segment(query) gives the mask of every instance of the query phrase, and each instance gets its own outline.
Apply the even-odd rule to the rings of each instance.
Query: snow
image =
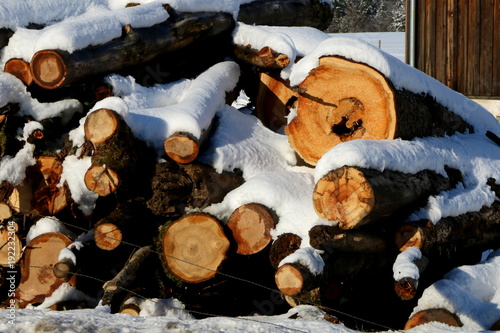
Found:
[[[319,253],[309,246],[308,231],[314,225],[336,223],[318,219],[309,198],[316,181],[331,170],[346,165],[414,173],[428,168],[446,176],[443,165],[458,169],[463,174],[463,185],[429,198],[427,205],[410,216],[409,220],[429,219],[435,223],[444,217],[475,211],[497,199],[486,183],[486,179],[500,175],[500,148],[485,136],[486,130],[500,134],[500,126],[494,116],[481,106],[402,62],[400,49],[385,53],[386,42],[381,42],[382,49],[377,48],[378,36],[366,34],[361,39],[348,35],[330,36],[310,28],[253,26],[239,23],[232,37],[237,43],[258,48],[268,46],[294,60],[281,74],[295,86],[300,84],[323,55],[337,55],[370,65],[390,79],[397,89],[407,89],[416,93],[427,93],[473,126],[475,134],[458,134],[437,138],[418,138],[410,141],[396,140],[359,140],[340,143],[322,157],[315,168],[297,167],[297,159],[285,135],[270,131],[247,110],[225,105],[224,93],[235,88],[240,70],[232,60],[217,64],[196,78],[147,88],[139,85],[132,78],[112,74],[105,80],[113,86],[116,95],[96,103],[88,113],[107,107],[121,114],[136,136],[158,149],[166,138],[177,132],[187,131],[198,137],[217,119],[209,147],[198,159],[220,171],[242,170],[246,183],[229,193],[221,203],[205,209],[224,220],[240,205],[252,202],[262,203],[276,211],[281,221],[272,233],[273,239],[285,232],[293,232],[303,239],[301,248],[280,263],[301,262],[315,274],[321,274],[324,263]],[[36,309],[0,310],[5,319],[0,324],[0,332],[74,331],[79,332],[162,332],[166,330],[190,331],[273,332],[356,332],[348,328],[325,321],[323,312],[316,307],[301,305],[282,315],[228,318],[220,317],[196,320],[175,299],[142,301],[144,307],[139,317],[109,313],[109,308],[101,306],[91,309],[59,312],[46,309],[60,300],[86,298],[73,287],[65,283]],[[0,2],[0,23],[16,32],[1,53],[1,63],[14,56],[28,61],[37,49],[58,48],[72,52],[85,46],[103,43],[120,35],[123,24],[141,27],[161,22],[169,17],[159,1],[139,1],[140,7],[123,8],[128,1],[94,0],[27,0]],[[494,252],[483,262],[473,266],[458,267],[427,289],[414,310],[442,307],[458,314],[465,325],[461,328],[452,328],[442,324],[432,323],[413,328],[412,332],[441,332],[486,331],[498,317],[500,296],[499,252]],[[25,126],[20,139],[25,140],[34,129],[41,129],[40,121],[53,117],[68,119],[84,108],[77,100],[65,100],[53,103],[41,103],[31,97],[24,85],[12,75],[0,73],[0,107],[10,103],[20,103],[21,114],[34,119]],[[65,157],[60,185],[67,184],[73,200],[85,215],[91,215],[98,196],[87,189],[82,177],[91,165],[90,157],[78,158],[78,154]],[[0,162],[0,180],[21,185],[27,167],[34,164],[34,145],[26,143],[15,156],[4,156]],[[223,11],[236,15],[240,4],[248,1],[175,0],[168,3],[176,10]],[[418,276],[414,266],[407,265],[422,254],[411,248],[399,256],[394,265],[394,276]],[[27,240],[49,231],[67,231],[52,217],[38,221],[30,230]],[[86,118],[82,117],[79,125],[68,134],[74,146],[80,149],[84,141],[83,125]],[[41,30],[27,29],[29,23],[49,24]],[[75,259],[70,250],[62,250],[59,258]],[[88,234],[84,234],[72,244],[80,248]],[[96,31],[107,31],[103,39]],[[288,318],[297,315],[300,320]]]
[[[395,281],[399,281],[403,278],[412,278],[418,281],[420,276],[420,273],[417,266],[413,263],[417,260],[422,258],[422,254],[419,248],[415,247],[409,247],[398,255],[394,263],[393,268],[394,273],[393,277]]]

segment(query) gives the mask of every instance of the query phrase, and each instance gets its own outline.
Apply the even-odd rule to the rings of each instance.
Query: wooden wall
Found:
[[[416,19],[415,67],[432,76],[451,88],[468,96],[500,98],[500,0],[417,0]]]

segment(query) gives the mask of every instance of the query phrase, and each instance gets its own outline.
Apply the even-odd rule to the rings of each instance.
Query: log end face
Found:
[[[63,58],[57,51],[51,50],[43,50],[37,52],[32,58],[30,64],[31,75],[36,84],[45,89],[54,89],[63,85],[67,74],[67,69]]]
[[[446,324],[451,326],[458,327],[463,326],[458,316],[455,314],[445,309],[441,308],[431,309],[421,311],[416,313],[409,319],[405,325],[404,330],[408,330],[414,327],[431,322],[438,322]]]
[[[175,135],[165,140],[164,145],[164,149],[166,153],[170,158],[178,163],[185,164],[192,162],[197,157],[199,152],[199,148],[198,143],[196,139],[189,135]]]
[[[305,282],[300,271],[291,265],[285,264],[278,269],[275,274],[275,281],[280,291],[287,295],[297,295],[303,291]]]
[[[84,126],[85,138],[90,141],[95,145],[103,142],[112,137],[116,131],[118,127],[118,121],[116,112],[112,111],[108,109],[103,108],[90,113],[86,118]]]
[[[199,283],[213,278],[216,274],[219,267],[224,260],[229,249],[230,243],[228,239],[225,235],[219,221],[210,215],[194,213],[185,216],[169,225],[163,234],[161,239],[162,251],[162,259],[169,272],[185,282],[194,283]]]
[[[396,245],[398,249],[402,252],[406,250],[407,248],[412,247],[422,248],[424,243],[423,234],[420,228],[416,226],[408,224],[404,224],[396,231],[395,240]]]
[[[319,180],[316,185],[313,194],[313,205],[319,217],[334,221],[339,221],[338,226],[342,229],[350,229],[364,224],[364,219],[372,211],[375,204],[375,198],[373,189],[361,171],[355,168],[346,166],[330,172]]]
[[[106,196],[116,191],[120,184],[120,178],[117,173],[113,170],[104,166],[96,165],[89,168],[84,177],[85,184],[89,190],[101,196]]]
[[[15,76],[23,82],[27,86],[31,85],[33,81],[33,76],[32,76],[29,63],[21,59],[11,59],[6,62],[4,68],[4,72],[9,73]]]
[[[94,239],[97,246],[101,249],[110,251],[116,249],[121,243],[123,236],[121,230],[115,225],[111,223],[99,223],[94,228]]]
[[[263,250],[272,240],[270,232],[275,226],[275,222],[273,216],[268,209],[262,205],[254,203],[241,206],[232,213],[228,220],[227,225],[232,232],[234,238],[237,244],[237,253],[245,255],[249,255],[257,253]]]

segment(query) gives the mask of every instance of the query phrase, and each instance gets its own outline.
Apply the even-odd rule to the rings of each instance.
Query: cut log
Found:
[[[152,195],[147,202],[147,205],[153,214],[166,217],[170,219],[177,219],[184,215],[186,208],[205,208],[211,204],[221,202],[226,194],[232,190],[243,184],[244,180],[241,173],[224,171],[219,173],[212,167],[208,165],[195,162],[188,164],[181,164],[171,161],[161,163],[157,163],[155,173],[152,179],[151,184]]]
[[[164,227],[160,237],[161,251],[160,255],[165,267],[167,274],[172,275],[183,281],[191,283],[198,283],[209,280],[215,276],[220,266],[226,258],[230,243],[224,232],[220,222],[215,218],[207,214],[195,213],[187,215],[176,221]]]
[[[283,265],[276,271],[275,276],[275,281],[280,291],[287,295],[292,295],[292,296],[307,292],[317,287],[318,283],[318,277],[312,273],[311,273],[309,269],[302,265],[297,263],[291,263]]]
[[[244,46],[240,45],[235,45],[234,52],[237,59],[246,63],[257,67],[263,70],[280,70],[288,66],[290,62],[290,60],[287,55],[277,52],[273,50],[268,46],[264,47],[259,50],[253,48],[249,45]]]
[[[450,326],[459,327],[463,326],[458,316],[445,309],[439,308],[434,309],[430,309],[421,311],[415,314],[409,319],[405,325],[404,330],[408,330],[412,328],[426,323],[433,322],[438,322],[446,324]]]
[[[310,26],[322,30],[326,29],[330,24],[333,15],[330,6],[322,1],[314,0],[273,0],[271,1],[254,1],[241,5],[238,14],[238,21],[248,24],[279,26]]]
[[[396,90],[391,83],[378,71],[364,64],[333,56],[320,58],[319,66],[311,71],[298,88],[297,113],[285,128],[290,144],[307,163],[314,165],[326,152],[339,143],[356,139],[392,139],[399,138],[409,140],[416,137],[451,135],[456,132],[473,132],[473,128],[458,116],[438,103],[432,97],[413,93],[407,90]],[[285,97],[279,99],[283,101],[289,100]]]
[[[269,257],[272,265],[275,269],[278,269],[280,263],[284,258],[293,253],[301,247],[302,238],[295,234],[291,233],[285,233],[278,236],[273,242],[271,246]]]
[[[453,188],[458,180],[445,177],[429,170],[424,170],[414,174],[409,174],[396,171],[386,170],[382,172],[370,169],[345,166],[344,167],[331,171],[317,182],[313,195],[314,208],[320,217],[333,221],[339,221],[338,226],[342,229],[352,229],[384,218],[402,210],[409,212],[425,204],[429,196]]]
[[[122,290],[122,288],[127,288],[131,282],[135,280],[142,262],[147,258],[151,251],[151,246],[146,246],[136,250],[131,257],[127,262],[121,271],[112,279],[108,281],[103,285],[104,293],[101,299],[104,306],[111,303],[114,295]]]
[[[149,218],[144,208],[140,203],[130,202],[125,202],[119,204],[110,214],[97,222],[94,226],[94,237],[95,243],[100,249],[110,251],[117,249],[123,242],[135,244],[152,239],[153,224],[148,220]]]
[[[0,265],[6,267],[10,267],[13,265],[17,264],[21,257],[23,246],[21,239],[18,233],[18,229],[17,225],[14,221],[10,221],[0,228]]]
[[[23,82],[27,86],[31,85],[33,81],[33,78],[31,74],[30,67],[29,63],[21,59],[10,59],[5,63],[4,68],[4,72],[9,73],[15,76]]]
[[[0,49],[1,49],[6,46],[7,46],[10,38],[15,33],[10,29],[4,28],[0,28]]]
[[[496,247],[500,234],[500,202],[494,201],[491,206],[482,208],[477,212],[471,212],[453,217],[447,217],[443,218],[436,223],[429,221],[420,221],[410,224],[404,224],[397,231],[395,237],[396,246],[401,252],[412,246],[418,247],[425,254],[431,259],[433,255],[440,253],[450,253],[455,252],[453,249],[461,250],[475,248],[477,252]]]
[[[119,114],[112,110],[106,109],[100,109],[88,114],[84,126],[85,136],[94,146],[94,152],[92,156],[92,165],[85,175],[84,180],[88,189],[101,196],[106,196],[119,190],[124,193],[144,187],[144,183],[149,177],[152,171],[148,166],[153,166],[153,154],[143,141],[136,139],[130,128]]]
[[[68,258],[63,258],[63,259],[57,262],[54,266],[54,276],[65,281],[67,281],[73,276],[76,271],[76,267],[72,260]]]
[[[389,246],[389,238],[386,232],[380,228],[376,229],[367,229],[359,228],[348,230],[343,230],[337,226],[320,225],[312,227],[309,232],[310,240],[310,244],[313,248],[331,253],[335,251],[342,252],[354,252],[363,253],[382,252],[387,250]]]
[[[179,13],[162,23],[146,28],[133,28],[121,37],[104,44],[90,47],[70,53],[59,50],[42,50],[37,52],[30,61],[30,66],[33,78],[36,84],[45,89],[53,89],[67,86],[93,75],[108,73],[130,66],[145,63],[162,54],[182,49],[195,41],[202,40],[217,35],[231,32],[234,27],[234,20],[231,14],[219,12],[202,12],[200,13]]]
[[[420,276],[427,267],[429,260],[421,254],[421,251],[414,248],[409,248],[399,254],[393,266],[393,270],[395,282],[395,292],[401,300],[410,300],[414,298],[416,294]]]
[[[276,225],[278,219],[275,213],[268,208],[260,204],[255,203],[251,203],[240,206],[230,216],[226,224],[232,232],[233,237],[237,244],[237,253],[245,255],[250,255],[260,252],[270,244],[272,240],[271,231]]]
[[[195,138],[194,136],[189,133],[177,133],[166,139],[164,143],[164,149],[167,155],[173,160],[178,163],[182,163],[184,164],[192,162],[198,155],[200,148],[201,144],[205,141],[207,131],[205,131],[199,139]]]
[[[39,235],[28,243],[19,264],[21,268],[21,280],[17,289],[15,297],[20,303],[20,307],[24,308],[29,304],[41,303],[44,299],[52,294],[64,281],[55,277],[53,273],[53,267],[58,261],[58,257],[61,250],[69,245],[71,241],[66,235],[54,232],[50,232]]]

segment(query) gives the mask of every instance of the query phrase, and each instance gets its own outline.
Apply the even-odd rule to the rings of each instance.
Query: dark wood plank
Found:
[[[442,83],[446,84],[446,65],[448,57],[446,51],[447,51],[448,35],[446,15],[447,5],[447,0],[435,0],[435,11],[436,15],[435,22],[435,72],[434,77]]]
[[[480,71],[478,51],[480,47],[480,37],[481,39],[480,30],[480,4],[481,0],[469,0],[468,27],[469,31],[468,42],[468,59],[469,63],[468,70],[466,74],[467,78],[467,86],[466,95],[475,95],[478,91],[478,87]]]
[[[480,39],[479,58],[480,56],[479,65],[480,70],[479,73],[479,81],[476,86],[475,96],[490,96],[493,89],[493,62],[499,60],[493,58],[493,45],[494,33],[493,29],[494,9],[494,0],[481,0],[480,17]]]
[[[447,32],[446,57],[446,78],[445,84],[452,89],[457,90],[458,86],[457,81],[457,72],[458,50],[458,0],[447,0],[446,16]]]
[[[495,0],[494,5],[494,10],[493,29],[494,33],[493,44],[493,50],[492,54],[493,58],[493,67],[492,71],[493,75],[492,79],[493,83],[492,92],[492,96],[500,98],[500,60],[499,62],[500,56],[500,0]]]
[[[457,14],[458,20],[457,52],[456,57],[457,59],[456,78],[457,85],[456,90],[468,96],[470,93],[467,89],[467,83],[468,61],[468,40],[469,36],[468,23],[468,0],[458,0],[458,10]]]

